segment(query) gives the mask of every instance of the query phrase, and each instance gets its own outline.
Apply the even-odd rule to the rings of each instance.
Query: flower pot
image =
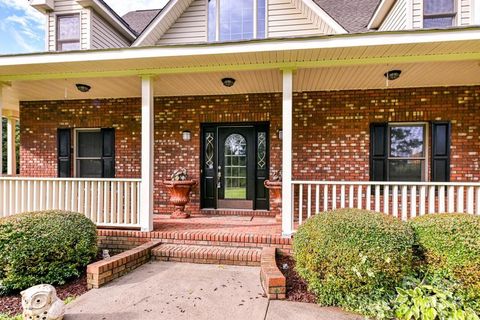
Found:
[[[279,209],[280,213],[279,212],[276,216],[276,221],[281,222],[281,217],[282,219],[281,213],[282,193],[282,182],[280,181],[273,181],[267,180],[263,183],[267,189],[269,189],[270,193],[273,203],[277,205]]]
[[[175,209],[171,216],[172,219],[186,219],[190,217],[189,213],[185,212],[185,207],[190,200],[189,196],[192,189],[197,183],[195,180],[177,181],[168,180],[163,182],[167,188],[170,194],[170,203],[174,205]]]

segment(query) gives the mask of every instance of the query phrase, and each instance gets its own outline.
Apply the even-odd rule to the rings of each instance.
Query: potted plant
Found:
[[[170,194],[170,202],[174,205],[175,209],[171,216],[172,219],[186,219],[190,217],[189,213],[185,212],[185,206],[190,200],[189,196],[192,189],[197,183],[197,181],[189,179],[186,168],[181,168],[173,172],[170,180],[165,180],[164,184],[167,188]]]
[[[273,202],[278,208],[279,212],[276,216],[276,221],[281,221],[281,214],[282,192],[282,174],[281,170],[279,170],[274,172],[271,179],[265,181],[264,184],[266,188],[270,190],[270,192]]]

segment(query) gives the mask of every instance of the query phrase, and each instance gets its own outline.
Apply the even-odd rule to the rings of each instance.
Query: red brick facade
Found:
[[[295,179],[348,180],[369,180],[369,123],[374,122],[389,122],[450,120],[452,124],[451,149],[451,181],[480,181],[479,171],[480,167],[480,86],[464,87],[397,89],[354,91],[312,92],[294,93],[294,118],[293,167]],[[200,179],[200,127],[203,122],[270,122],[270,161],[271,171],[279,169],[281,164],[281,142],[278,138],[278,131],[281,127],[281,93],[225,96],[155,98],[155,212],[167,212],[167,199],[161,182],[171,174],[175,168],[186,166],[193,178]],[[56,143],[56,129],[60,127],[85,128],[112,127],[116,129],[116,177],[140,177],[140,133],[141,129],[140,98],[118,99],[37,102],[22,102],[20,111],[21,131],[21,176],[57,176]],[[193,195],[190,210],[199,211],[199,189]],[[184,143],[181,134],[185,130],[192,131],[192,140]]]

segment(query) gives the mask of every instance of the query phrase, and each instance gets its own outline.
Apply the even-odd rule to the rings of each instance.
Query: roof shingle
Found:
[[[122,17],[126,22],[139,36],[144,30],[151,22],[161,11],[161,9],[154,9],[152,10],[141,10],[133,11],[129,12]]]

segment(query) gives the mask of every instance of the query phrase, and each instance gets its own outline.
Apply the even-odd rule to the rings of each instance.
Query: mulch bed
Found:
[[[77,297],[81,295],[87,291],[87,285],[86,274],[81,276],[81,277],[61,286],[56,286],[57,295],[60,299],[64,300],[69,297]],[[15,315],[22,313],[21,298],[20,293],[6,296],[0,296],[0,314]]]
[[[287,300],[292,301],[302,302],[309,303],[315,303],[316,299],[314,294],[308,291],[308,287],[306,283],[298,274],[295,270],[295,263],[292,257],[286,256],[277,256],[277,265],[280,270],[286,278],[287,292],[286,296]],[[288,268],[284,268],[285,265]]]

